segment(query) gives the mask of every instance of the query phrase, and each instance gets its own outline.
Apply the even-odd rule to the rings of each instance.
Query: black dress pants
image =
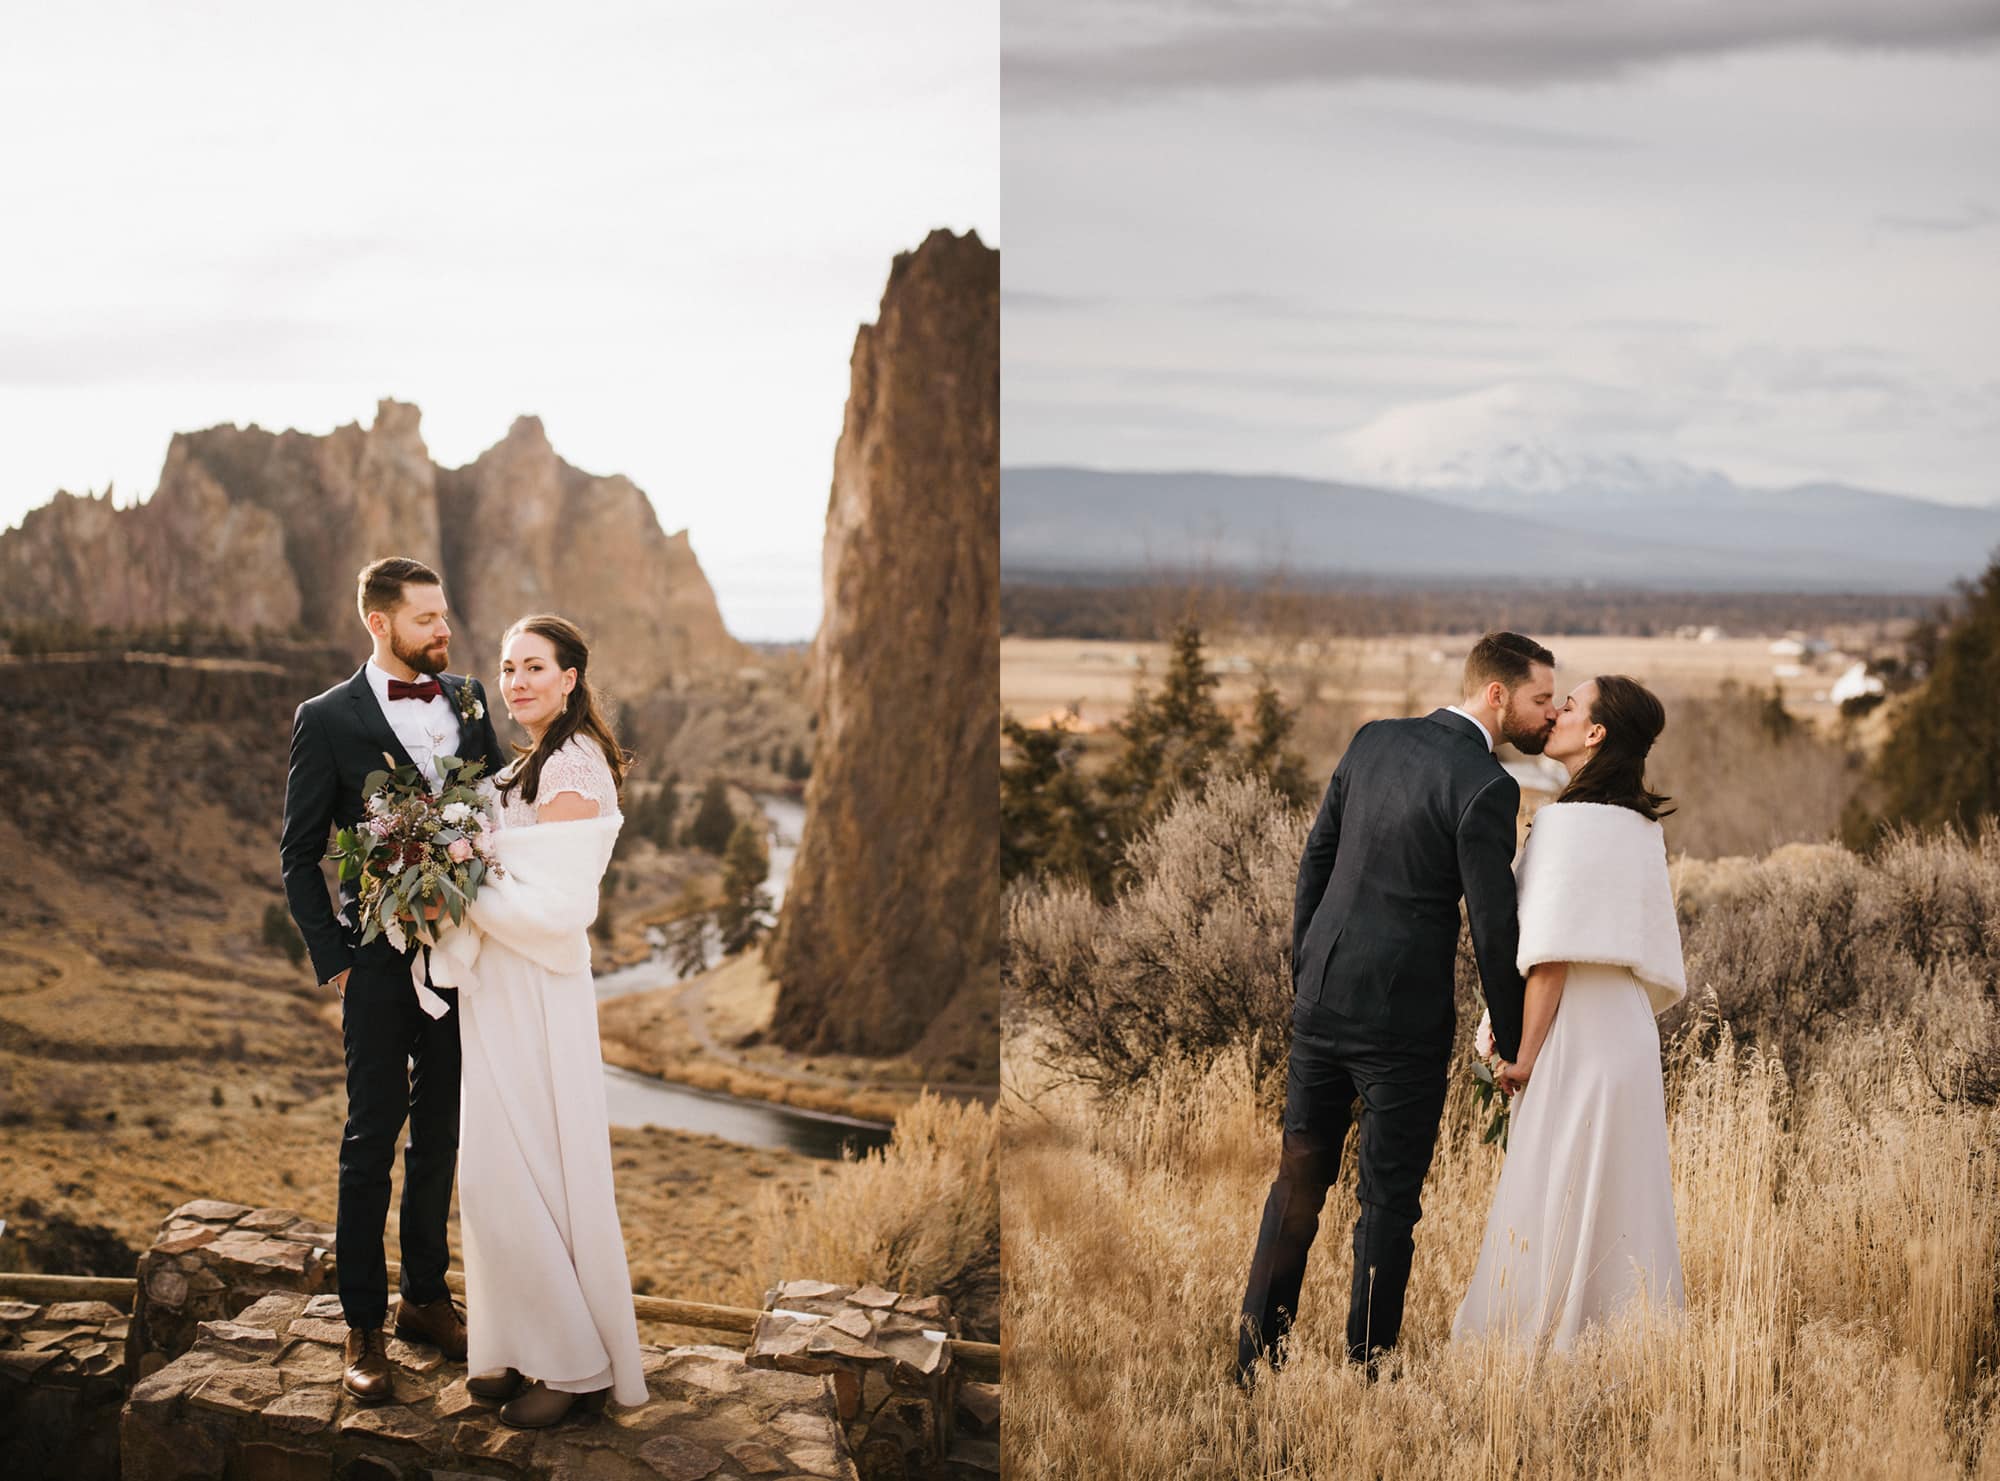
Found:
[[[336,1242],[338,1291],[347,1325],[362,1330],[384,1324],[388,1297],[384,1238],[397,1140],[408,1121],[400,1215],[401,1296],[417,1305],[447,1296],[445,1273],[450,1263],[447,1230],[459,1143],[461,1048],[456,989],[432,989],[452,1007],[442,1019],[431,1019],[416,1001],[408,960],[382,947],[362,950],[350,973],[342,1000],[348,1113],[340,1150]]]
[[[1445,1097],[1450,1039],[1433,1045],[1343,1018],[1320,1005],[1301,1001],[1295,1006],[1280,1165],[1265,1207],[1240,1319],[1237,1371],[1246,1377],[1260,1354],[1271,1353],[1296,1318],[1300,1290],[1327,1190],[1338,1178],[1340,1158],[1357,1098],[1363,1109],[1359,1134],[1358,1218],[1353,1237],[1354,1259],[1346,1336],[1348,1358],[1359,1363],[1397,1344],[1414,1249],[1413,1228],[1421,1216],[1420,1194],[1435,1148]]]

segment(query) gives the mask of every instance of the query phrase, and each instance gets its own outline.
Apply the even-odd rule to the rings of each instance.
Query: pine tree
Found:
[[[676,916],[667,928],[665,953],[671,966],[681,977],[690,977],[706,969],[708,962],[708,943],[710,928],[710,914],[698,891],[691,887],[684,887],[676,901]]]
[[[1883,791],[1882,822],[1925,826],[1950,825],[1971,830],[1983,818],[2000,817],[2000,553],[1996,555],[1981,578],[1966,586],[1963,605],[1954,622],[1939,635],[1928,678],[1910,697],[1893,722],[1893,731],[1876,770]]]
[[[1125,716],[1114,727],[1125,743],[1123,752],[1104,773],[1100,786],[1112,834],[1120,849],[1180,791],[1198,790],[1211,765],[1229,750],[1234,730],[1214,699],[1221,678],[1207,669],[1200,630],[1185,619],[1176,627],[1164,682],[1157,694],[1139,687]]]
[[[1297,719],[1267,677],[1259,680],[1249,737],[1239,746],[1234,726],[1214,698],[1221,679],[1207,667],[1200,630],[1185,620],[1176,630],[1165,676],[1157,692],[1137,685],[1130,709],[1114,728],[1122,746],[1094,781],[1083,769],[1083,741],[1063,728],[1032,732],[1009,715],[1002,722],[1011,753],[1000,774],[1002,880],[1053,874],[1084,881],[1101,902],[1113,897],[1126,845],[1159,817],[1178,793],[1203,791],[1210,776],[1222,770],[1258,773],[1279,793],[1300,806],[1316,800],[1301,757],[1284,749]]]
[[[718,856],[724,854],[736,825],[734,813],[729,802],[726,784],[719,778],[712,777],[705,786],[695,816],[688,826],[685,837],[687,843]]]
[[[1000,865],[1003,882],[1036,872],[1081,879],[1101,900],[1110,897],[1113,857],[1102,808],[1079,767],[1081,751],[1074,736],[1064,729],[1030,730],[1010,715],[1003,718],[1003,730],[1014,751],[1000,775]]]
[[[1312,785],[1306,774],[1303,758],[1283,749],[1296,722],[1296,714],[1285,706],[1274,685],[1267,676],[1261,678],[1255,696],[1251,736],[1242,755],[1245,771],[1263,775],[1278,793],[1297,805],[1304,805],[1314,799]]]
[[[730,956],[757,942],[771,927],[772,900],[762,887],[770,871],[765,833],[757,820],[745,819],[732,832],[724,858],[723,899],[714,912],[722,953]]]
[[[648,818],[647,836],[662,850],[671,849],[674,843],[679,802],[679,773],[674,771],[668,775],[652,803]]]

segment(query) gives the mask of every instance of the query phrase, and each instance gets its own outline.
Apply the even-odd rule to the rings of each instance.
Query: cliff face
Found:
[[[0,539],[0,619],[71,619],[93,625],[183,624],[287,632],[356,649],[364,642],[354,608],[354,576],[363,565],[385,554],[410,554],[439,568],[459,618],[453,666],[490,674],[496,666],[498,634],[515,618],[535,610],[556,610],[577,620],[597,641],[606,685],[630,693],[739,665],[747,655],[727,631],[685,534],[666,535],[641,491],[625,477],[594,478],[560,461],[534,418],[519,419],[507,438],[466,469],[441,471],[427,454],[415,406],[384,400],[370,429],[350,423],[325,436],[226,426],[174,437],[154,498],[129,510],[113,510],[108,499],[61,494]]]
[[[904,1053],[929,1036],[951,1000],[981,995],[997,977],[999,914],[996,802],[998,786],[999,255],[976,238],[938,232],[894,263],[877,324],[860,329],[852,358],[852,387],[836,455],[823,558],[826,607],[814,651],[813,695],[819,730],[805,829],[779,927],[766,956],[781,985],[774,1032],[791,1047],[870,1054]],[[952,1053],[983,1064],[989,1056],[960,1035]]]
[[[487,668],[496,666],[499,636],[514,619],[538,610],[558,610],[594,637],[593,678],[627,699],[674,679],[743,663],[747,655],[725,630],[714,595],[684,532],[665,534],[642,491],[624,476],[595,477],[557,458],[537,418],[518,418],[505,439],[464,469],[438,475],[450,596],[459,613],[459,636]]]

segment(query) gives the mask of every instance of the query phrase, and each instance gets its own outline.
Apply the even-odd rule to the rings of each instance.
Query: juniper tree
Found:
[[[769,860],[764,831],[755,820],[745,819],[732,832],[724,857],[723,899],[713,912],[723,955],[732,955],[757,942],[771,927],[772,899],[763,886],[769,874]]]

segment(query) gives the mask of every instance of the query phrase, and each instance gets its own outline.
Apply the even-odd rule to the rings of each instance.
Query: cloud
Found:
[[[1943,216],[1918,216],[1894,214],[1877,215],[1876,224],[1893,230],[1910,233],[1955,235],[1982,230],[2000,224],[2000,211],[1985,203],[1969,203],[1955,214]]]
[[[1224,311],[1239,316],[1408,329],[1463,330],[1510,330],[1520,326],[1507,319],[1424,314],[1323,305],[1301,297],[1253,290],[1234,290],[1204,294],[1191,301],[1194,307]]]
[[[1033,312],[1056,313],[1081,311],[1101,307],[1106,301],[1098,297],[1020,289],[1002,289],[1002,312]]]
[[[1664,5],[1655,0],[1357,0],[1337,8],[1297,3],[1244,4],[1237,0],[1184,0],[1176,7],[1142,6],[1123,0],[1078,4],[1049,0],[1016,0],[1008,6],[1002,63],[1005,107],[1066,106],[1130,102],[1196,91],[1233,92],[1292,86],[1336,86],[1370,80],[1441,82],[1514,90],[1602,80],[1684,59],[1784,48],[1950,52],[2000,43],[2000,5],[1975,0],[1692,0]]]
[[[1592,153],[1624,153],[1640,148],[1636,140],[1612,134],[1507,122],[1490,118],[1465,116],[1417,108],[1374,106],[1360,111],[1406,130],[1447,140],[1453,143],[1492,147]]]

